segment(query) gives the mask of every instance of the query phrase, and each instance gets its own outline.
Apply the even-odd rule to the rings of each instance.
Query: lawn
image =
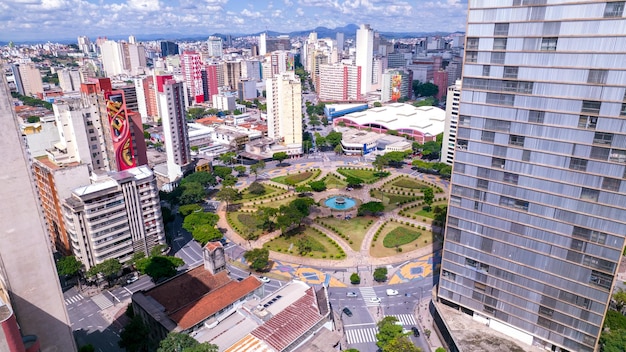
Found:
[[[313,178],[319,174],[320,170],[316,170],[312,171],[307,171],[294,174],[290,174],[277,177],[270,179],[275,182],[280,183],[287,185],[293,184],[297,184],[308,181],[308,180]]]
[[[281,206],[282,205],[286,205],[290,203],[292,201],[297,198],[297,195],[292,195],[288,197],[283,199],[282,199],[271,201],[264,200],[266,201],[265,203],[261,203],[262,200],[258,200],[253,204],[249,202],[243,206],[247,208],[253,208],[255,209],[261,206],[264,207],[268,207],[277,208]]]
[[[401,248],[402,253],[418,249],[432,243],[433,241],[433,236],[430,230],[418,230],[417,227],[411,227],[410,225],[402,224],[395,222],[388,222],[383,227],[376,241],[372,241],[372,248],[370,248],[370,256],[378,258],[392,256],[400,253],[395,247],[395,243],[398,243],[398,248]],[[386,248],[385,243],[389,244],[393,244],[391,248]],[[400,245],[400,243],[410,241],[410,242]]]
[[[340,179],[332,174],[328,174],[325,179],[324,181],[327,187],[327,189],[334,189],[332,188],[338,189],[342,189],[346,187],[347,186],[347,182],[343,181],[345,180]]]
[[[423,206],[419,206],[415,208],[412,208],[410,214],[411,214],[415,215],[417,220],[422,220],[425,218],[430,219],[434,219],[434,214],[433,210],[436,206],[443,207],[447,206],[447,201],[443,200],[445,201],[435,202],[431,205],[431,211],[426,212],[428,211],[423,210]]]
[[[371,183],[379,179],[379,177],[375,176],[376,171],[371,170],[353,169],[337,169],[337,172],[342,175],[347,177],[350,176],[356,177],[361,179],[366,183]]]
[[[431,187],[429,185],[423,182],[406,177],[402,177],[397,180],[391,183],[390,185],[392,186],[409,189],[414,190],[420,190]]]
[[[300,256],[298,252],[298,240],[304,237],[308,237],[310,243],[313,250],[305,255],[305,256],[318,259],[341,259],[346,254],[330,241],[333,241],[325,235],[320,233],[314,229],[309,227],[303,227],[296,232],[298,233],[288,236],[280,236],[266,243],[264,247],[275,252],[284,253]]]
[[[261,200],[262,197],[268,198],[278,196],[287,192],[287,190],[281,188],[266,184],[262,183],[266,191],[263,195],[256,195],[249,192],[247,188],[241,192],[242,196],[242,199],[232,202],[232,204],[238,204],[252,201],[257,200]]]
[[[240,234],[243,238],[247,238],[251,234],[259,236],[264,232],[256,226],[258,223],[253,213],[237,212],[231,212],[227,214],[229,222],[235,231]]]
[[[342,238],[346,241],[353,250],[359,251],[366,233],[370,226],[376,221],[376,217],[356,217],[349,220],[334,217],[332,218],[318,218],[318,220],[331,228],[334,228],[346,237]]]
[[[401,205],[402,201],[406,201],[415,197],[411,196],[406,196],[394,194],[383,192],[379,190],[373,190],[371,193],[372,197],[380,199],[385,207],[385,211],[389,211],[397,208]]]

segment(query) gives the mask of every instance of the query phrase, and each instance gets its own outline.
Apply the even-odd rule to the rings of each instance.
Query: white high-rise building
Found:
[[[210,57],[214,57],[219,58],[223,57],[223,42],[221,37],[214,36],[210,36],[208,39],[207,43],[208,49],[208,56]]]
[[[117,42],[110,40],[105,40],[100,46],[102,65],[106,75],[109,77],[120,75],[126,72],[125,71],[123,53],[120,47]]]
[[[267,52],[267,33],[261,33],[259,36],[258,46],[259,50],[259,54],[260,56],[264,56]]]
[[[301,84],[300,79],[296,77],[293,71],[289,71],[272,77],[266,81],[267,103],[268,136],[284,145],[292,147],[297,146],[302,147],[302,107]]]
[[[344,33],[338,32],[336,34],[336,45],[338,53],[340,57],[341,58],[344,48],[345,39],[344,37]]]
[[[57,70],[57,72],[59,81],[59,85],[61,89],[65,92],[74,92],[80,90],[81,83],[80,72],[76,69],[72,69],[65,68]]]
[[[174,182],[182,177],[184,169],[191,161],[189,139],[186,118],[185,90],[182,82],[177,82],[169,75],[155,76],[157,91],[157,99],[159,115],[162,120],[165,147],[167,159],[167,172],[170,182]]]
[[[361,67],[362,78],[361,83],[361,90],[362,94],[366,94],[371,91],[373,68],[373,46],[374,32],[368,24],[362,24],[357,31],[356,38],[356,59],[355,61],[356,65]]]
[[[247,59],[241,62],[241,79],[248,79],[256,81],[261,81],[261,66],[260,62],[256,59]]]
[[[77,259],[81,261],[87,270],[93,266],[109,259],[116,259],[123,263],[129,261],[134,253],[144,253],[147,257],[154,246],[165,243],[165,233],[161,215],[159,195],[155,177],[150,168],[145,165],[120,172],[111,173],[97,182],[73,190],[70,197],[63,202],[64,221],[72,244],[72,250]]]
[[[469,2],[459,118],[438,292],[438,300],[461,309],[487,325],[527,343],[551,351],[596,351],[624,248],[626,232],[626,68],[624,58],[626,20],[623,1],[552,0],[548,1],[477,0]]]
[[[455,149],[456,151],[456,139],[458,126],[459,110],[459,106],[461,98],[461,80],[457,80],[455,84],[449,87],[448,86],[446,98],[446,113],[444,134],[442,142],[441,161],[451,165],[453,164]]]
[[[80,51],[86,54],[88,54],[92,51],[91,48],[91,43],[88,37],[84,36],[79,36],[77,40],[78,42],[78,46]]]

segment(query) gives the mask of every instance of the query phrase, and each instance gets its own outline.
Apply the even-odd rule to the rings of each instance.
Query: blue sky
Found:
[[[75,38],[79,35],[86,35],[92,38],[99,36],[117,36],[161,34],[174,38],[193,35],[207,35],[215,33],[256,33],[266,29],[281,32],[312,29],[318,26],[333,28],[351,23],[370,23],[375,30],[396,32],[405,31],[415,32],[426,31],[464,31],[467,0],[225,0],[0,0],[0,41],[40,41]]]

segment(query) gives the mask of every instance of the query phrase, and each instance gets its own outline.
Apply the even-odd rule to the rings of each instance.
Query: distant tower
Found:
[[[259,41],[258,45],[259,49],[259,55],[262,56],[266,54],[267,52],[267,33],[261,33],[259,36]]]
[[[79,50],[86,54],[89,54],[91,51],[91,43],[88,37],[84,36],[79,36],[78,39],[78,44]]]
[[[457,80],[455,84],[447,88],[446,109],[446,113],[444,133],[441,154],[441,161],[451,165],[453,164],[455,151],[457,147],[456,140],[459,118],[459,108],[461,92],[461,80]]]
[[[214,36],[210,36],[207,42],[208,46],[208,56],[211,57],[215,57],[219,58],[223,57],[223,45],[222,38],[220,37]]]
[[[185,82],[190,91],[191,100],[196,103],[200,103],[204,101],[204,95],[201,71],[202,65],[202,61],[199,53],[192,51],[184,51],[181,60],[181,67]]]
[[[268,137],[281,141],[285,145],[302,145],[301,88],[301,84],[300,80],[296,78],[293,71],[289,71],[275,76],[267,80],[267,107]]]
[[[362,67],[362,71],[361,90],[362,94],[366,94],[371,91],[372,78],[373,72],[373,46],[374,32],[368,24],[362,24],[360,28],[357,30],[356,41],[356,65]]]
[[[226,269],[226,263],[224,249],[220,242],[208,242],[203,249],[204,268],[214,274]]]
[[[128,42],[131,44],[136,44],[136,37],[134,35],[130,35],[129,38]]]
[[[341,58],[341,54],[343,53],[344,47],[345,38],[344,37],[344,33],[340,32],[339,31],[336,35],[337,50]]]

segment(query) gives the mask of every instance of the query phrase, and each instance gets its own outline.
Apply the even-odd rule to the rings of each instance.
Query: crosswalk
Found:
[[[415,317],[411,314],[401,314],[399,315],[392,315],[392,316],[397,318],[399,322],[400,322],[405,326],[415,326],[416,324]]]
[[[110,307],[114,305],[113,304],[104,294],[98,294],[98,295],[91,297],[92,301],[101,309],[105,309]]]
[[[70,305],[76,303],[85,298],[80,294],[78,294],[71,297],[65,299],[65,303],[66,305]]]
[[[365,302],[366,306],[379,306],[379,303],[372,302],[370,298],[377,297],[376,293],[372,287],[360,287],[359,289],[362,297]]]
[[[371,328],[363,328],[357,329],[345,330],[347,341],[349,345],[351,344],[368,343],[377,341],[376,335],[378,330],[375,326]]]

